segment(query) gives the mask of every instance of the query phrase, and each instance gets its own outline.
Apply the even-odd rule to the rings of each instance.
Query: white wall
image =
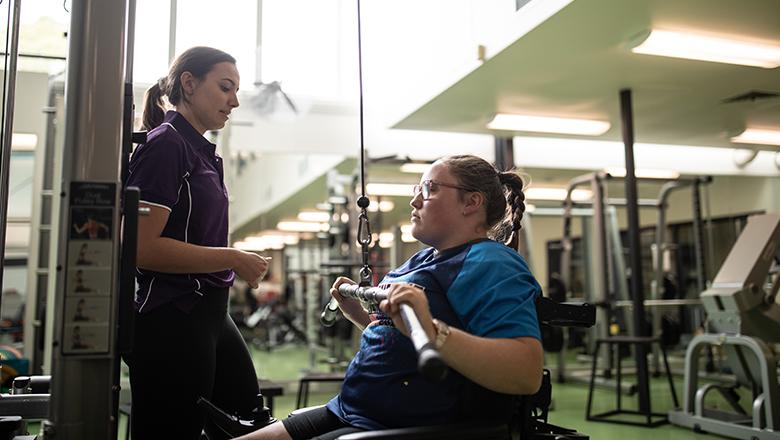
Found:
[[[265,154],[247,162],[240,175],[235,175],[232,185],[229,189],[231,198],[230,213],[230,230],[233,231],[255,217],[280,203],[341,162],[345,157],[334,154],[299,154]]]

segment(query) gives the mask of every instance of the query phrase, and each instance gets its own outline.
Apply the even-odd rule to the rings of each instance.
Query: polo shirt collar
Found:
[[[166,112],[163,122],[171,123],[177,131],[189,144],[198,149],[203,149],[211,154],[215,154],[216,145],[212,143],[196,130],[183,115],[174,110],[170,110]]]

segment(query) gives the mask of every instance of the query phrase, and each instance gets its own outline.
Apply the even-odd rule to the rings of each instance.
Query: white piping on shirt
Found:
[[[169,207],[164,205],[151,202],[144,200],[139,200],[139,203],[143,203],[148,205],[157,207],[165,209],[169,211],[170,212],[172,212],[172,209]]]
[[[177,196],[176,200],[173,205],[176,206],[174,205],[178,204],[180,197],[180,192],[183,185],[183,183],[182,183],[177,190]],[[186,180],[190,175],[189,171],[187,171],[181,178],[181,179]]]
[[[191,188],[188,179],[189,173],[185,173],[184,180],[187,186],[188,200],[188,213],[185,228],[184,242],[188,244],[188,231],[190,220],[193,202],[191,194]]]
[[[184,242],[188,244],[188,232],[190,221],[193,201],[191,193],[191,187],[188,179],[189,175],[189,171],[183,176],[184,182],[187,186],[188,202],[188,213],[185,228]],[[203,293],[199,292],[200,288],[200,282],[196,277],[195,282],[198,284],[194,292],[203,297]],[[192,274],[187,274],[188,278],[192,280]]]
[[[150,298],[151,294],[152,287],[154,282],[156,278],[154,277],[153,277],[151,282],[150,283],[146,299],[145,299],[143,304],[140,306],[139,311],[140,312],[142,311],[144,307],[147,303]]]

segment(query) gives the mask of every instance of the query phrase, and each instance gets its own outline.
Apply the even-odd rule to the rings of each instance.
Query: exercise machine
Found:
[[[780,305],[776,302],[780,278],[777,265],[780,240],[780,214],[766,214],[751,217],[709,288],[701,294],[701,299],[708,316],[709,331],[694,338],[686,351],[683,408],[669,412],[670,422],[701,432],[710,432],[739,439],[780,440],[780,389],[778,385],[778,361],[776,349],[772,345],[780,342]],[[735,383],[727,385],[709,383],[699,387],[699,363],[701,351],[708,346],[721,347],[726,355],[726,361],[735,376]],[[716,391],[730,407],[730,411],[708,407],[706,399]],[[746,411],[740,404],[738,391],[742,386],[753,394]]]

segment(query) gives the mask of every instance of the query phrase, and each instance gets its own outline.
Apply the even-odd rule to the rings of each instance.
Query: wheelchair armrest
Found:
[[[588,328],[595,325],[596,311],[593,305],[586,303],[564,302],[560,303],[545,297],[540,296],[536,301],[536,309],[539,322],[553,326],[570,327],[581,327]]]
[[[287,416],[290,417],[297,415],[316,409],[324,407],[326,405],[321,405],[311,406],[295,409]]]
[[[484,421],[444,425],[415,427],[361,432],[342,435],[336,440],[389,440],[393,439],[406,440],[438,440],[442,439],[455,440],[507,440],[511,438],[509,426],[505,423]]]

